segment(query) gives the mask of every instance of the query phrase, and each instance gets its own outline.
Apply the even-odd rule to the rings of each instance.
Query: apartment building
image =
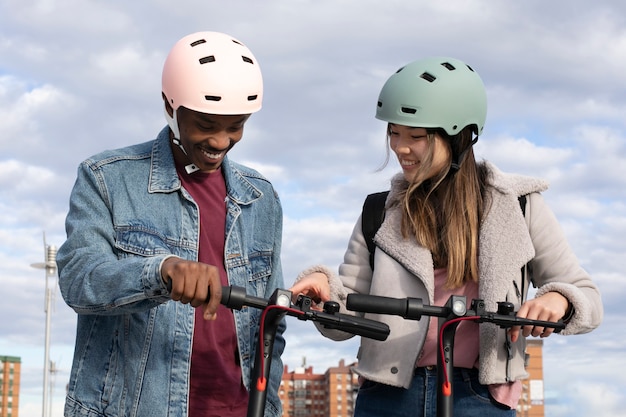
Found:
[[[312,366],[306,366],[306,359],[301,366],[290,372],[287,365],[284,369],[279,395],[283,406],[283,416],[288,417],[351,417],[353,413],[353,407],[357,384],[357,376],[350,370],[354,364],[346,365],[342,358],[337,366],[328,368],[324,374],[314,374]]]
[[[325,416],[330,417],[351,417],[353,414],[354,406],[358,389],[358,375],[351,371],[356,364],[345,365],[345,361],[341,359],[337,367],[329,367],[325,374],[325,380],[327,392],[327,407]]]
[[[543,340],[527,338],[526,357],[526,367],[529,377],[522,381],[523,386],[522,395],[516,412],[517,417],[545,417],[544,402],[544,390],[543,359],[542,355],[543,347]]]
[[[19,413],[19,399],[20,377],[21,358],[12,356],[0,356],[0,417],[18,417]]]
[[[328,368],[324,374],[314,374],[312,366],[307,366],[304,358],[302,366],[290,371],[285,365],[283,373],[279,394],[283,407],[283,417],[352,417],[358,386],[358,377],[352,370],[356,363],[346,365],[343,359],[339,361],[338,366]],[[544,401],[543,360],[542,355],[543,341],[538,339],[528,339],[526,353],[526,367],[529,374],[528,378],[522,381],[523,392],[517,410],[517,417],[544,417]]]

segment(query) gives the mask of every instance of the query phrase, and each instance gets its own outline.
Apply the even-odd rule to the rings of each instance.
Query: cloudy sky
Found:
[[[64,220],[78,163],[104,148],[115,148],[152,139],[165,124],[160,96],[160,71],[168,50],[182,35],[201,30],[225,31],[247,44],[260,62],[265,80],[265,107],[248,121],[244,140],[232,150],[232,158],[261,170],[275,184],[284,205],[284,267],[287,286],[300,270],[314,263],[338,266],[365,195],[385,189],[397,166],[394,162],[381,172],[375,172],[385,159],[384,124],[373,117],[377,95],[387,77],[405,63],[430,55],[452,56],[468,62],[482,77],[487,87],[489,110],[485,132],[476,146],[478,155],[497,164],[501,169],[546,178],[552,186],[544,195],[559,218],[575,252],[602,290],[606,313],[602,326],[592,334],[544,339],[546,416],[614,416],[624,411],[626,374],[614,370],[625,365],[626,337],[620,313],[626,294],[626,171],[626,3],[620,0],[505,1],[332,0],[192,1],[0,0],[0,277],[4,296],[0,306],[0,354],[22,357],[20,417],[40,416],[43,379],[45,273],[30,265],[44,260],[43,233],[48,243],[59,246],[64,240]],[[354,361],[358,340],[338,343],[321,338],[311,323],[290,320],[284,361],[292,370],[304,361],[321,373],[341,360]],[[76,317],[56,291],[50,354],[59,371],[54,376],[53,416],[62,416],[63,395],[71,364]]]

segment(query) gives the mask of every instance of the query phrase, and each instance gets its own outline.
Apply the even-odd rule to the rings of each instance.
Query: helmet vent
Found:
[[[445,63],[441,63],[442,66],[451,71],[454,71],[456,69],[453,65],[448,62],[443,62]]]
[[[218,96],[205,95],[205,100],[210,101],[216,101],[216,102],[221,100],[221,98],[222,97]]]
[[[409,114],[416,114],[417,110],[415,108],[405,107],[401,107],[401,111],[404,113]]]
[[[436,79],[437,78],[433,75],[427,72],[425,72],[421,74],[420,77],[421,78],[429,82],[434,82]]]
[[[204,57],[199,60],[200,64],[204,64],[208,63],[215,62],[215,57],[212,55]]]
[[[206,41],[205,39],[200,39],[196,41],[195,41],[190,44],[191,47],[194,47],[207,42]]]
[[[247,63],[253,64],[254,63],[252,59],[248,57],[244,56],[242,56],[242,60]]]
[[[251,95],[247,97],[248,101],[255,101],[258,97],[258,95]]]

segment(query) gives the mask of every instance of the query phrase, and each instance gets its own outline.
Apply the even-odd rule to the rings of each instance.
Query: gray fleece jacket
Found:
[[[514,303],[516,312],[525,299],[529,285],[522,282],[521,268],[527,264],[539,296],[550,291],[556,291],[567,297],[574,309],[574,313],[561,335],[586,333],[597,327],[602,320],[603,310],[599,291],[570,248],[554,215],[545,203],[540,193],[547,189],[547,183],[537,179],[503,173],[488,163],[493,182],[489,192],[490,208],[481,227],[479,242],[479,298],[484,300],[488,311],[497,311],[497,301],[508,301]],[[418,244],[414,238],[403,239],[400,233],[401,212],[397,209],[390,209],[375,237],[375,271],[370,270],[369,253],[361,228],[361,219],[357,220],[337,277],[324,266],[315,266],[300,273],[299,278],[315,271],[324,272],[329,278],[332,299],[340,303],[342,313],[356,314],[345,310],[345,299],[350,292],[398,298],[421,298],[425,304],[432,304],[434,297],[434,267],[431,252]],[[418,356],[421,352],[430,320],[406,320],[399,316],[366,314],[365,317],[387,323],[391,329],[387,341],[377,341],[362,337],[356,372],[369,380],[407,388],[411,381]],[[490,384],[510,382],[527,376],[524,366],[525,339],[521,337],[512,345],[511,356],[505,347],[507,340],[506,331],[491,323],[480,323],[480,338],[479,377],[482,384]],[[321,333],[334,340],[345,340],[353,335],[317,326]],[[402,177],[401,173],[392,179],[389,198],[398,193]],[[526,219],[520,209],[518,199],[519,195],[527,195]]]

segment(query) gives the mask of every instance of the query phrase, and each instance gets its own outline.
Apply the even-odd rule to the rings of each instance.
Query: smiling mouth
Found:
[[[216,152],[210,152],[206,150],[202,149],[200,149],[202,153],[206,158],[210,159],[214,159],[216,160],[222,158],[224,154],[224,152],[214,153]]]
[[[412,166],[417,165],[417,163],[416,161],[400,160],[400,162],[401,166],[405,167],[409,167]]]

